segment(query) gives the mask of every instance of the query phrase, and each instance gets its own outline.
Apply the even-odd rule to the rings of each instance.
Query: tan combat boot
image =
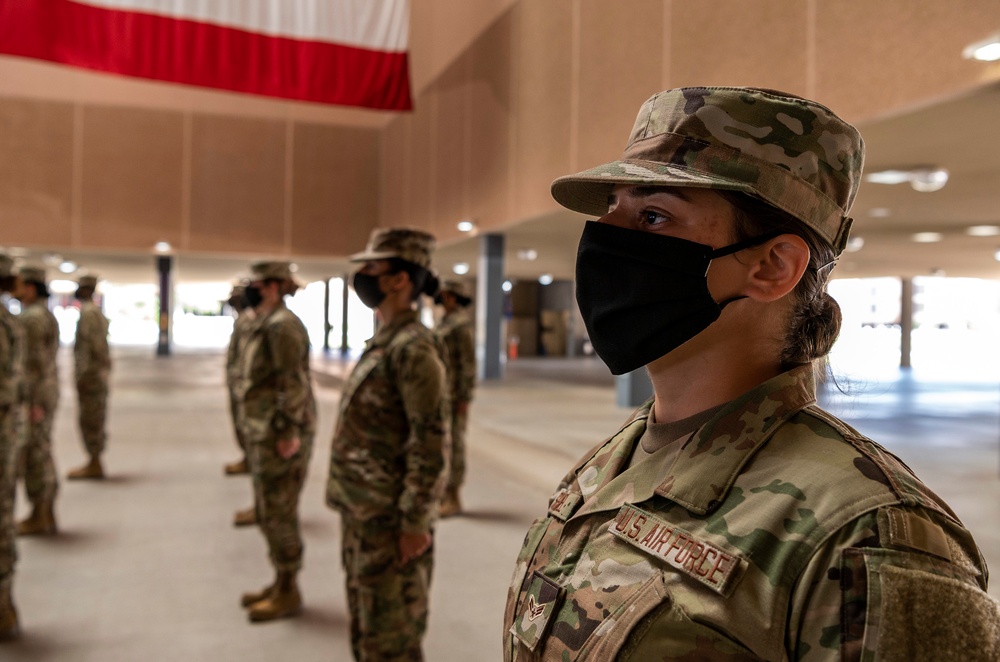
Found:
[[[57,528],[54,513],[53,504],[50,502],[40,502],[33,505],[31,515],[17,524],[17,534],[22,536],[39,535],[51,535],[57,533]]]
[[[262,622],[295,616],[301,612],[302,604],[301,596],[296,583],[296,572],[279,572],[275,584],[267,597],[249,606],[248,617],[251,622]]]
[[[262,601],[266,599],[275,591],[277,582],[276,582],[258,591],[253,591],[245,593],[241,596],[241,606],[248,608],[254,604]]]
[[[462,508],[457,488],[448,488],[439,508],[439,515],[443,518],[449,517],[462,513]]]
[[[78,479],[90,479],[99,480],[105,477],[103,467],[99,456],[91,456],[90,461],[85,465],[71,471],[67,474],[67,478],[75,480]]]
[[[0,585],[0,642],[17,638],[20,634],[20,630],[17,611],[14,606],[11,594],[10,583],[4,585]]]
[[[238,461],[224,465],[224,471],[225,475],[241,475],[249,473],[249,467],[245,457]]]
[[[250,526],[258,523],[256,508],[252,506],[251,507],[236,512],[234,516],[233,525],[236,527]]]

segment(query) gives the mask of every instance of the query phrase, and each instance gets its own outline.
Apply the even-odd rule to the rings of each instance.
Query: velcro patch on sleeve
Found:
[[[887,538],[883,543],[892,548],[911,550],[923,552],[952,562],[952,556],[947,536],[940,526],[914,513],[897,508],[888,507],[879,511],[880,528]]]
[[[968,662],[1000,659],[1000,603],[977,587],[954,579],[919,570],[883,565],[879,571],[881,579],[881,615],[876,658],[884,662],[911,662],[915,660],[934,660],[938,662]]]
[[[617,516],[609,525],[609,532],[629,544],[665,562],[677,570],[698,581],[719,594],[727,595],[736,584],[747,564],[746,560],[737,555],[732,554],[673,525],[660,518],[630,504],[621,507]]]
[[[547,513],[561,521],[566,522],[570,518],[582,501],[582,495],[565,488],[558,491],[553,498]]]

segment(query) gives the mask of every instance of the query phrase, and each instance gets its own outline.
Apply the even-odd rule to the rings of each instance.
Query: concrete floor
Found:
[[[24,629],[22,640],[0,645],[2,661],[122,661],[350,660],[345,599],[339,561],[337,517],[323,503],[324,480],[341,376],[349,366],[337,360],[316,358],[320,427],[301,508],[307,550],[301,584],[307,609],[299,619],[250,626],[237,602],[241,592],[261,586],[271,578],[264,543],[257,529],[233,529],[232,512],[251,503],[248,479],[222,476],[222,464],[237,457],[229,423],[220,352],[184,353],[157,360],[150,350],[115,350],[115,355],[106,464],[111,477],[102,483],[63,482],[57,509],[61,533],[57,537],[20,539],[15,593]],[[427,659],[440,662],[500,659],[503,603],[513,563],[528,524],[543,511],[548,494],[578,456],[613,431],[630,412],[615,406],[613,380],[602,365],[592,360],[512,361],[502,382],[482,385],[472,411],[469,440],[469,475],[465,496],[468,515],[439,523],[429,634],[425,646]],[[977,537],[992,568],[1000,565],[1000,538],[995,525],[1000,507],[997,412],[1000,400],[996,383],[922,382],[900,375],[865,384],[852,395],[824,395],[827,406],[897,453],[954,508]],[[56,455],[60,474],[84,460],[75,425],[76,405],[64,365],[62,402],[56,425]],[[27,508],[19,494],[20,517]]]

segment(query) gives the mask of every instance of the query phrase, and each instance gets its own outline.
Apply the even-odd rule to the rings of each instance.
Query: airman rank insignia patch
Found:
[[[581,494],[570,491],[569,489],[563,488],[558,491],[553,497],[547,513],[561,521],[566,522],[581,503],[583,498]]]
[[[719,594],[726,595],[736,584],[747,564],[746,560],[707,542],[699,539],[665,521],[630,504],[625,504],[607,530],[618,538],[667,563],[675,569],[700,582]]]
[[[509,631],[533,652],[546,633],[553,615],[558,607],[565,592],[564,588],[536,570],[532,576],[514,623]]]

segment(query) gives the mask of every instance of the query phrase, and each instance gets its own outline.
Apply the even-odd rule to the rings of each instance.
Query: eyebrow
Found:
[[[643,198],[658,194],[664,194],[676,197],[686,202],[690,202],[689,196],[681,189],[677,187],[648,185],[638,185],[629,188],[625,191],[632,197]]]

